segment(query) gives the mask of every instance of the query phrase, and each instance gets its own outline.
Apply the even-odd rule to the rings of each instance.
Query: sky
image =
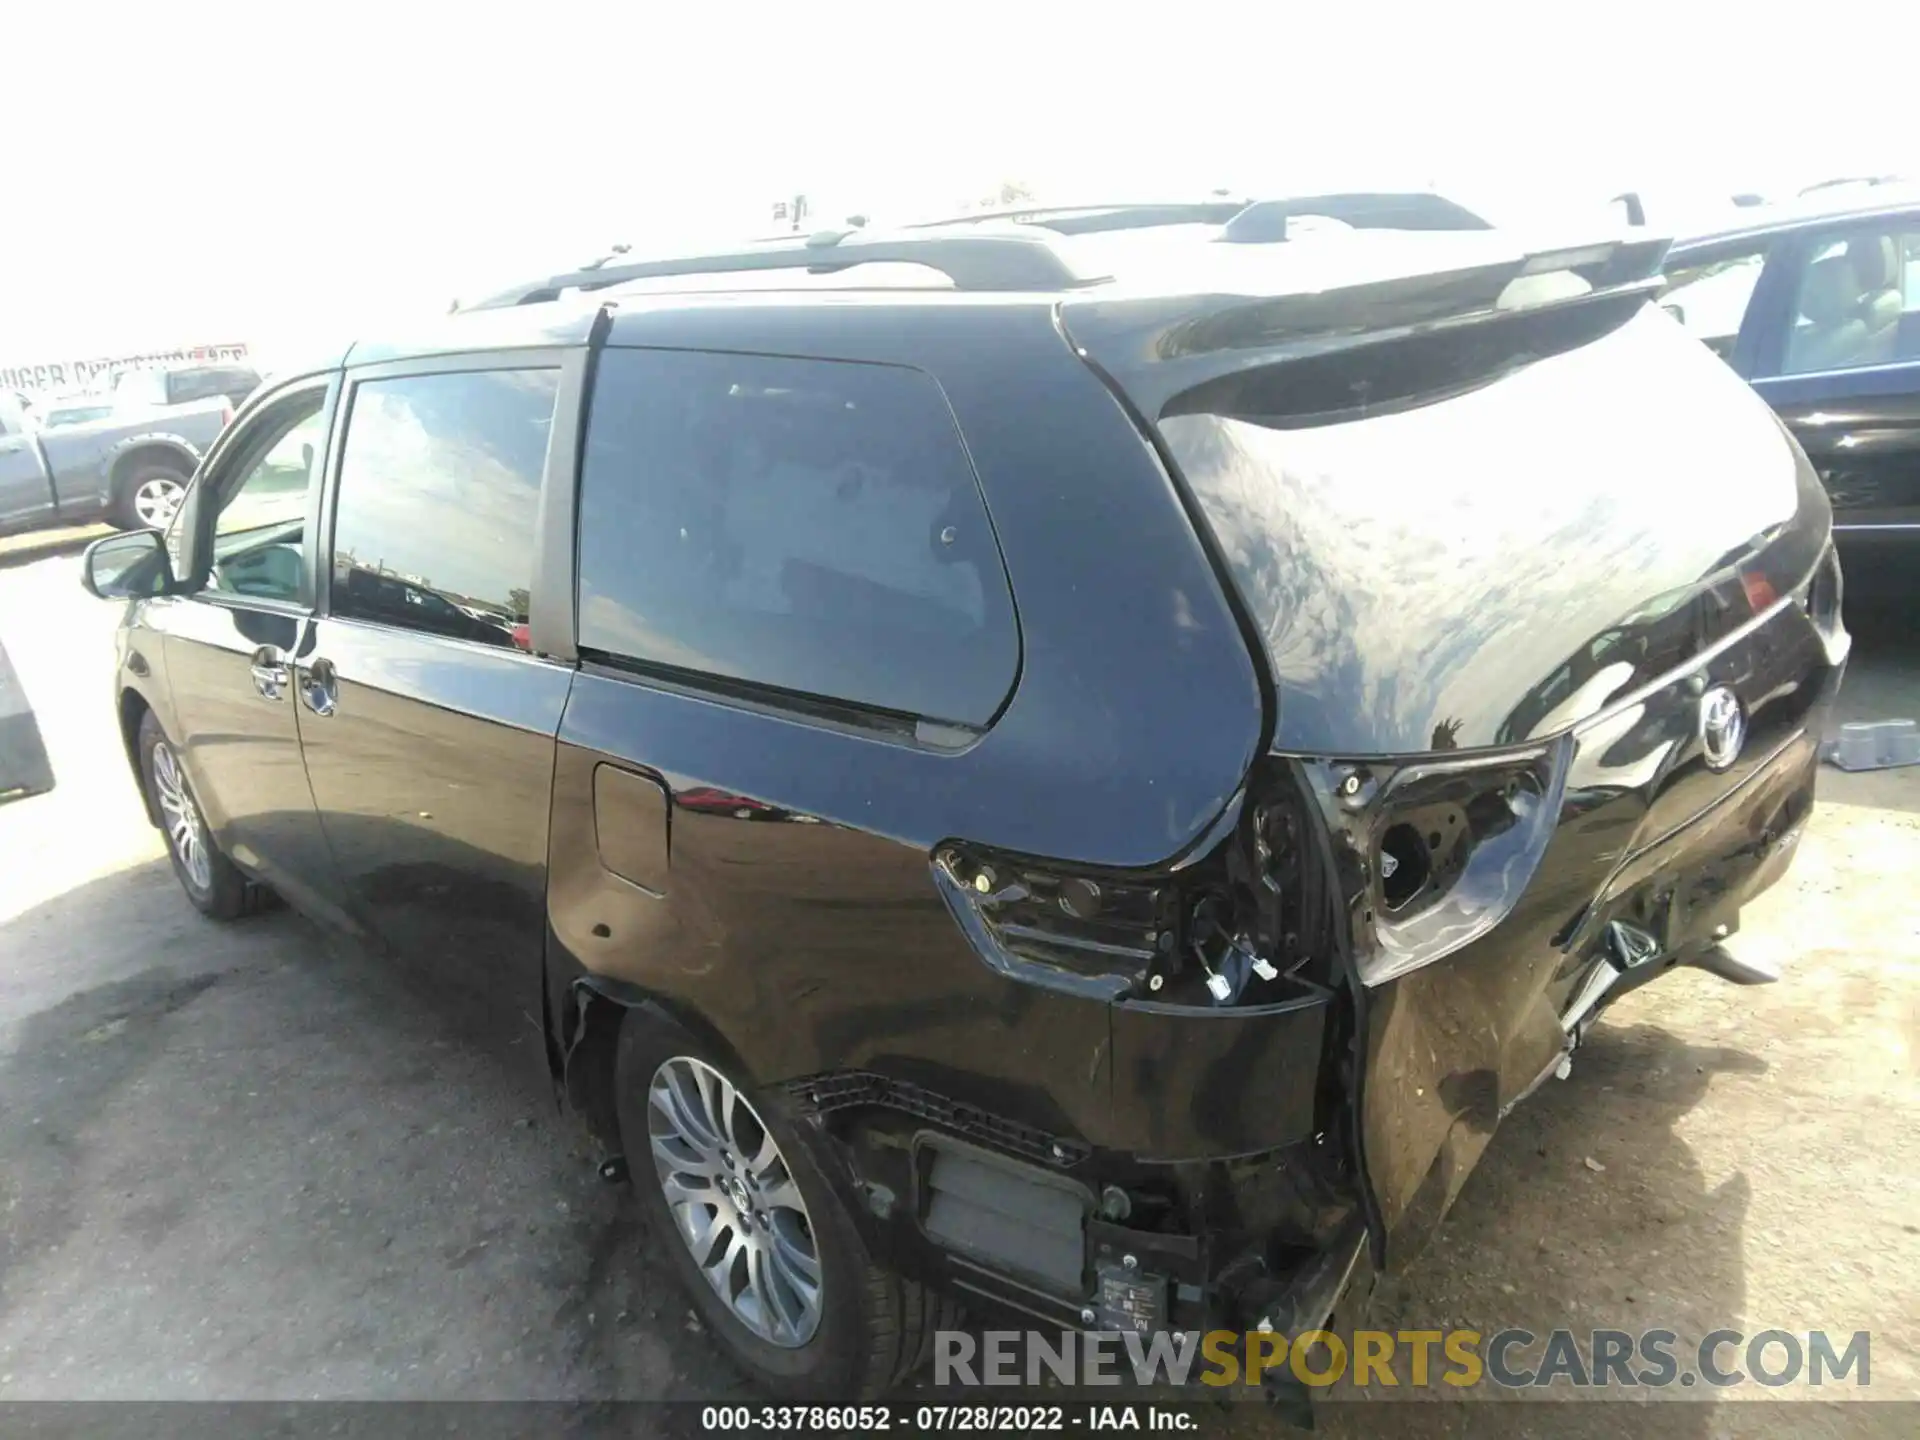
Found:
[[[857,210],[881,220],[935,214],[1015,180],[1060,203],[1232,189],[1254,194],[1429,185],[1492,208],[1572,205],[1639,188],[1659,219],[1742,189],[1777,194],[1831,174],[1920,170],[1899,60],[1912,41],[1911,4],[1856,0],[1834,26],[1767,22],[1750,5],[1612,0],[1607,5],[1106,3],[782,4],[443,4],[422,0],[168,4],[14,0],[6,21],[12,154],[0,231],[0,365],[231,338],[292,351],[594,257],[616,241],[657,245],[767,233],[775,199],[806,192],[820,224]]]

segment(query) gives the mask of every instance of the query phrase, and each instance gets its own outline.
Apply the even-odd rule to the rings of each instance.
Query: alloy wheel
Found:
[[[202,891],[210,890],[212,882],[210,855],[202,818],[170,746],[162,742],[155,744],[152,754],[152,767],[156,792],[170,846],[195,887]]]
[[[698,1059],[681,1055],[660,1064],[649,1087],[649,1137],[659,1183],[678,1230],[705,1279],[730,1313],[759,1338],[784,1349],[805,1345],[819,1328],[823,1285],[820,1255],[804,1199],[780,1148],[751,1104],[723,1074]]]
[[[186,488],[176,479],[165,476],[155,476],[141,483],[134,492],[133,509],[143,523],[150,528],[165,530],[179,509]]]

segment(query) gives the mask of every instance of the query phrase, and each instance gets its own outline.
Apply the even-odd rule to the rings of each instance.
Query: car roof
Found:
[[[606,310],[636,318],[675,310],[1025,307],[1214,296],[1292,296],[1457,272],[1538,272],[1544,262],[1595,273],[1595,283],[1617,284],[1654,271],[1667,241],[1640,231],[1581,237],[1575,247],[1535,248],[1518,232],[1494,229],[1470,210],[1430,194],[1380,192],[1229,202],[1218,199],[1023,210],[874,232],[860,228],[781,237],[726,249],[647,258],[622,250],[571,270],[533,279],[483,300],[272,369],[273,384],[352,366],[461,354],[585,344]]]
[[[1672,253],[1756,239],[1827,225],[1837,220],[1903,219],[1920,213],[1920,184],[1883,184],[1839,185],[1820,189],[1777,204],[1741,210],[1724,225],[1709,230],[1687,234],[1675,240]]]

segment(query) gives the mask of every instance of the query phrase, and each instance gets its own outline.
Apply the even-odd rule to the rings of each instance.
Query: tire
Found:
[[[137,733],[141,771],[152,813],[158,815],[174,872],[191,903],[205,915],[226,922],[261,909],[266,892],[245,877],[216,846],[174,750],[153,712],[146,712]]]
[[[647,1010],[630,1010],[621,1026],[615,1074],[620,1130],[639,1204],[702,1321],[752,1379],[775,1396],[805,1403],[859,1403],[877,1399],[905,1379],[929,1355],[935,1330],[957,1324],[957,1306],[874,1263],[843,1204],[820,1167],[811,1141],[788,1122],[773,1100],[746,1087],[713,1050],[676,1024]],[[661,1168],[701,1157],[679,1138],[666,1106],[652,1102],[655,1083],[676,1085],[682,1101],[697,1103],[686,1088],[704,1075],[735,1095],[735,1145],[765,1155],[758,1142],[762,1134],[773,1143],[772,1161],[757,1171],[762,1184],[747,1197],[764,1203],[772,1224],[761,1228],[763,1250],[805,1251],[809,1240],[820,1279],[812,1331],[803,1324],[757,1328],[741,1315],[746,1306],[724,1299],[696,1261],[688,1229],[670,1204]],[[712,1216],[709,1255],[731,1254],[720,1186],[682,1170],[682,1182],[697,1182],[680,1194],[712,1194],[714,1202],[688,1202],[688,1209]],[[805,1267],[788,1258],[781,1269],[770,1258],[762,1275],[769,1291],[782,1284],[781,1275],[805,1277]],[[792,1208],[776,1204],[796,1189],[806,1226],[796,1225]],[[738,1284],[753,1261],[750,1254],[731,1264],[730,1288]],[[737,1156],[730,1177],[738,1184],[756,1171]],[[656,1132],[671,1160],[661,1162]],[[783,1318],[777,1297],[768,1313]]]
[[[161,457],[135,460],[117,486],[110,519],[115,526],[124,530],[151,529],[165,530],[184,495],[190,474],[177,463]],[[161,504],[162,495],[171,497],[170,505]]]

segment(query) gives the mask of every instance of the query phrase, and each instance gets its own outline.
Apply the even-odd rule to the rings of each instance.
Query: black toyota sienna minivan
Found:
[[[1258,206],[1221,224],[1085,235],[1047,217],[775,243],[727,254],[609,259],[268,381],[209,453],[170,532],[111,536],[87,555],[88,587],[126,602],[114,688],[129,759],[191,902],[230,920],[271,892],[537,1029],[553,1085],[626,1168],[702,1316],[750,1373],[777,1392],[839,1400],[879,1393],[909,1372],[955,1303],[1033,1327],[1312,1328],[1374,1267],[1402,1264],[1445,1211],[1503,1115],[1558,1071],[1609,1000],[1681,964],[1750,984],[1773,977],[1730,949],[1742,906],[1788,866],[1813,801],[1817,733],[1847,654],[1826,497],[1798,449],[1741,381],[1651,304],[1662,244],[1637,241],[1531,253],[1493,230],[1297,236]]]

